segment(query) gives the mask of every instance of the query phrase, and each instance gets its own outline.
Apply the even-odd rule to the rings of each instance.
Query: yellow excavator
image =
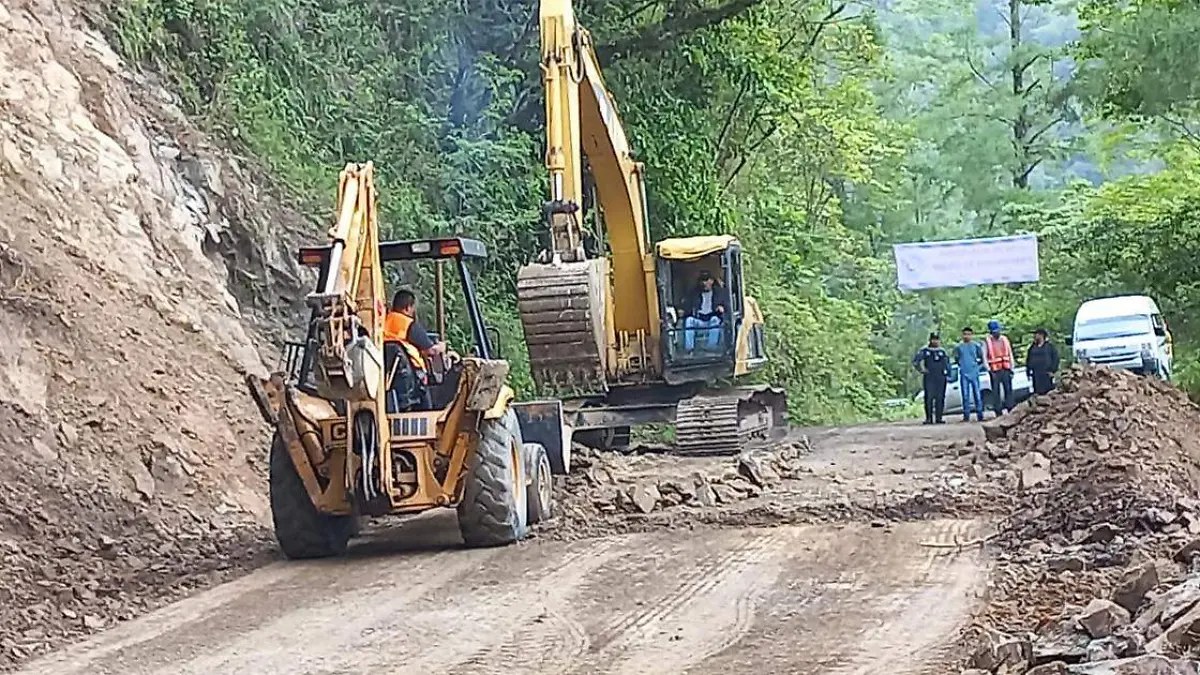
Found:
[[[265,420],[274,428],[269,465],[270,502],[277,540],[288,558],[314,558],[342,554],[361,517],[410,514],[437,508],[456,508],[461,537],[468,546],[501,546],[525,537],[531,526],[552,513],[550,456],[561,457],[565,431],[559,401],[514,403],[514,390],[507,384],[508,362],[493,357],[493,345],[478,304],[469,262],[488,255],[483,243],[464,238],[379,242],[372,164],[349,164],[341,174],[336,218],[327,245],[300,249],[300,262],[317,270],[317,289],[307,297],[312,313],[304,342],[287,344],[281,366],[267,381],[248,375],[247,384]],[[400,340],[385,340],[385,264],[412,262],[436,265],[438,326],[445,326],[444,266],[456,267],[474,345],[468,358],[432,358],[419,373]]]
[[[631,426],[673,422],[679,452],[721,455],[739,450],[747,440],[784,425],[787,399],[783,390],[771,386],[735,387],[731,382],[766,365],[763,316],[756,301],[745,292],[741,242],[729,235],[667,239],[650,246],[643,165],[634,159],[612,96],[605,86],[590,34],[577,23],[571,0],[540,0],[539,14],[546,122],[546,158],[551,194],[543,209],[550,241],[536,261],[518,270],[518,302],[535,382],[542,393],[560,397],[576,439],[592,447],[617,448],[628,444]],[[585,228],[585,176],[593,184],[596,233]]]

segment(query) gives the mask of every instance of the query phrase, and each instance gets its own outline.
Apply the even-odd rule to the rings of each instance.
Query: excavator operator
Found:
[[[685,328],[685,348],[689,353],[694,350],[698,332],[705,336],[705,344],[708,349],[718,348],[721,334],[720,326],[725,318],[729,302],[728,292],[718,284],[711,273],[705,269],[699,273],[698,286],[689,299],[686,307]]]
[[[392,404],[402,409],[428,410],[432,408],[429,386],[429,369],[425,358],[446,353],[445,341],[434,343],[424,327],[416,317],[416,296],[412,291],[405,289],[397,292],[394,296],[384,324],[385,359],[387,363],[389,400],[408,402]],[[410,378],[399,377],[399,350],[388,350],[388,343],[398,344],[412,366],[413,376],[410,383],[404,381]]]

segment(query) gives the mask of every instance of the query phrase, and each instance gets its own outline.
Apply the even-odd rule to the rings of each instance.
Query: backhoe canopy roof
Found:
[[[397,241],[383,241],[379,243],[380,259],[383,263],[408,260],[441,259],[462,257],[469,258],[487,258],[487,246],[480,241],[463,237],[449,237],[433,239]],[[309,266],[322,266],[332,250],[332,245],[304,247],[300,249],[299,260],[301,264]]]
[[[736,236],[728,235],[707,235],[691,237],[666,239],[657,243],[657,253],[660,258],[671,260],[693,260],[725,250],[737,242]]]

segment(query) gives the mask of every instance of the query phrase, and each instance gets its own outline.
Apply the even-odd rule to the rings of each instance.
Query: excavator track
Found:
[[[726,455],[739,453],[748,441],[766,436],[773,428],[782,427],[786,405],[784,392],[768,387],[757,387],[697,396],[680,402],[676,410],[675,435],[676,453],[691,455]]]

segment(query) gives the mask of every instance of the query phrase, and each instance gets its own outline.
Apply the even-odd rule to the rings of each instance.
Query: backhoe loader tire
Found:
[[[552,508],[553,504],[552,491],[552,473],[547,452],[542,444],[532,443],[525,443],[524,448],[527,465],[526,478],[527,521],[530,526],[550,519],[553,515]]]
[[[294,465],[285,443],[277,433],[272,442],[269,467],[269,483],[270,501],[276,538],[285,556],[291,559],[306,559],[336,556],[344,553],[355,526],[355,518],[351,516],[338,516],[322,514],[315,507]]]
[[[465,479],[463,500],[458,507],[458,523],[463,540],[469,547],[486,547],[510,544],[528,535],[527,506],[525,483],[525,461],[522,437],[515,412],[510,408],[500,418],[481,421],[478,445],[470,460],[469,471]]]

